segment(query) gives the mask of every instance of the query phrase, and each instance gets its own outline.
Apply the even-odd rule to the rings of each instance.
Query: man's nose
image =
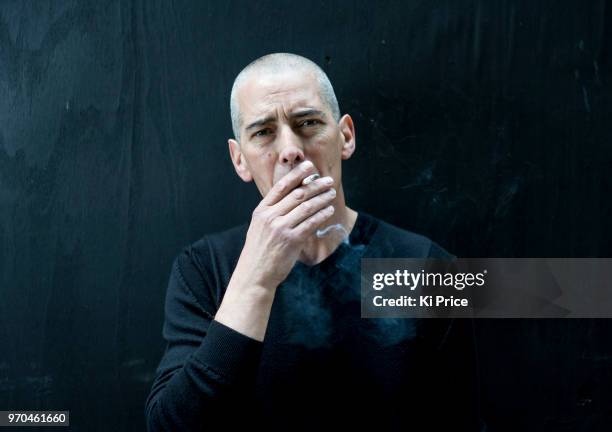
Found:
[[[289,128],[289,130],[284,130],[279,140],[280,149],[279,150],[279,160],[280,164],[291,168],[305,160],[304,152],[300,138]]]

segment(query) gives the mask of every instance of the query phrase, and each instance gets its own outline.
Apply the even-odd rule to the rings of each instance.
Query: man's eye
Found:
[[[260,130],[259,130],[254,133],[253,136],[254,137],[260,137],[268,135],[268,134],[272,131],[268,128]]]
[[[310,120],[306,120],[301,123],[300,126],[305,126],[307,127],[316,125],[320,123],[319,120],[313,119],[308,119]]]

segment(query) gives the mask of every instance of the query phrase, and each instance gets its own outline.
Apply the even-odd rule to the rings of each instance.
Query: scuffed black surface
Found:
[[[608,1],[453,1],[350,2],[100,1],[14,1],[0,3],[0,409],[70,409],[74,431],[130,431],[143,429],[143,404],[162,350],[161,332],[163,296],[171,262],[180,247],[206,233],[246,221],[258,198],[254,186],[242,184],[232,171],[225,144],[230,132],[228,101],[232,78],[250,59],[275,50],[302,53],[323,65],[334,84],[343,110],[352,114],[357,126],[358,152],[344,167],[348,203],[405,228],[424,233],[460,256],[611,256],[612,83],[612,4]],[[611,325],[606,321],[480,321],[479,334],[485,413],[491,430],[586,431],[610,430],[612,371]]]

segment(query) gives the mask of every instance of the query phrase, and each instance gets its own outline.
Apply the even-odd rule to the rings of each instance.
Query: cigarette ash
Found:
[[[318,172],[307,177],[302,181],[302,185],[307,185],[320,178],[320,174],[319,176]]]

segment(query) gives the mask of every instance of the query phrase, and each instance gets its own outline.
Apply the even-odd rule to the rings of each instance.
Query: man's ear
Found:
[[[355,130],[352,118],[346,113],[340,120],[338,124],[343,138],[343,142],[341,152],[341,156],[342,160],[346,160],[350,158],[354,152],[356,144],[355,137]]]
[[[241,179],[245,182],[249,182],[253,180],[253,178],[240,147],[240,145],[237,141],[233,139],[228,139],[229,150],[230,156],[234,167],[236,172]]]

